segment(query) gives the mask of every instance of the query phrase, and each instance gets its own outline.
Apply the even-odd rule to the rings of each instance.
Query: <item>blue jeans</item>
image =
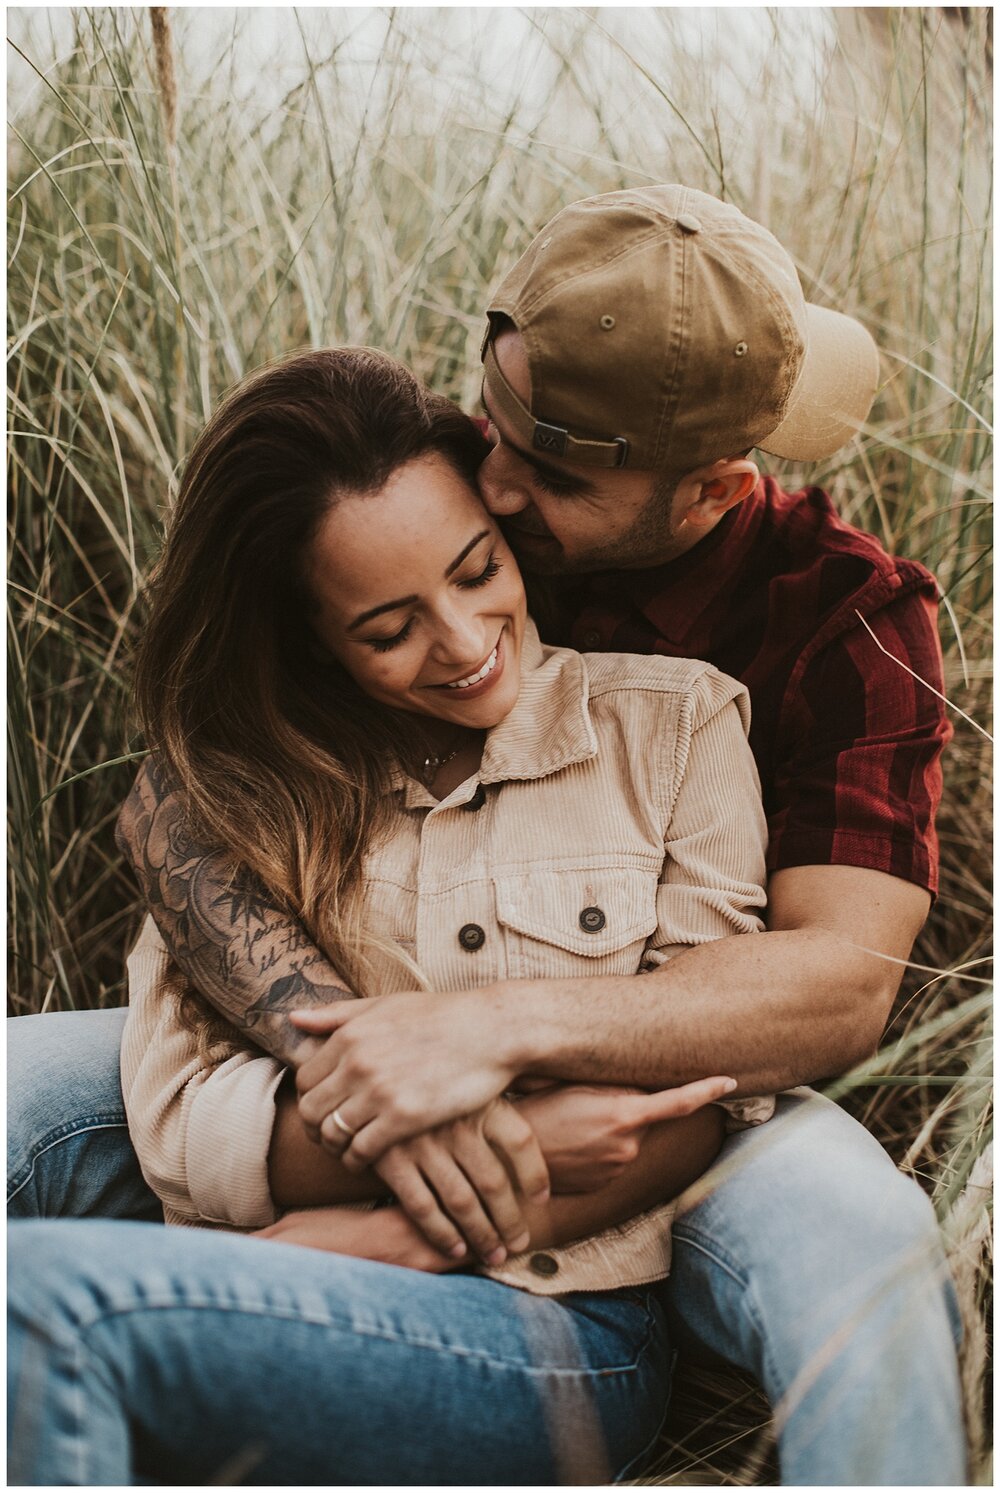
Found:
[[[730,1139],[711,1174],[688,1193],[675,1231],[674,1274],[659,1292],[615,1293],[545,1302],[470,1276],[439,1278],[220,1233],[96,1223],[19,1225],[11,1231],[12,1482],[138,1482],[148,1470],[248,1482],[518,1483],[587,1482],[623,1476],[654,1435],[666,1401],[671,1353],[654,1297],[665,1301],[671,1337],[687,1350],[736,1362],[757,1375],[774,1407],[783,1483],[798,1485],[955,1485],[966,1480],[951,1289],[930,1204],[863,1129],[833,1104],[804,1089],[782,1098],[774,1121]],[[12,1218],[156,1215],[128,1142],[116,1068],[122,1013],[102,1011],[8,1021]]]
[[[15,1223],[10,1229],[9,1474],[13,1484],[123,1485],[145,1476],[158,1482],[329,1485],[606,1483],[656,1440],[669,1389],[669,1361],[662,1313],[649,1291],[584,1295],[569,1302],[529,1296],[478,1276],[438,1276],[245,1237],[119,1221]]]

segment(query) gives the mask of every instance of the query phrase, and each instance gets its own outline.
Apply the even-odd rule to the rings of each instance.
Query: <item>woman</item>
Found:
[[[538,645],[512,558],[471,485],[484,446],[474,427],[388,359],[362,349],[301,355],[254,377],[223,404],[192,453],[158,579],[137,682],[148,738],[181,791],[192,824],[223,850],[213,888],[262,928],[273,909],[299,920],[325,959],[299,958],[291,986],[218,1002],[231,1016],[256,1004],[254,1040],[287,1055],[287,999],[347,983],[354,994],[486,985],[501,974],[634,974],[701,938],[754,929],[763,871],[761,818],[746,741],[744,691],[706,666],[659,660],[591,659]],[[523,1153],[524,1114],[548,1164],[555,1196],[492,1221],[515,1253],[481,1275],[437,1276],[465,1258],[434,1247],[398,1205],[364,1216],[325,1206],[283,1221],[286,1236],[333,1252],[292,1251],[277,1243],[118,1224],[23,1226],[13,1364],[16,1409],[12,1446],[29,1482],[130,1482],[158,1458],[171,1472],[265,1482],[592,1482],[623,1474],[655,1435],[664,1403],[669,1353],[649,1283],[667,1269],[662,1219],[625,1220],[704,1171],[722,1138],[716,1110],[650,1128],[637,1164],[581,1194],[560,1136],[572,1090],[486,1105],[480,1138],[499,1122],[499,1147]],[[302,1156],[311,1142],[288,1092],[273,1106],[283,1067],[217,1021],[178,987],[162,945],[148,932],[131,963],[136,1016],[122,1062],[140,1152],[177,1217],[249,1226],[273,1219],[273,1198],[304,1203]],[[432,1196],[432,1237],[456,1223],[433,1204],[441,1165],[464,1166],[466,1136],[434,1136],[435,1160],[404,1155],[398,1196],[427,1220],[413,1186]],[[353,1134],[371,1120],[328,1092],[324,1048],[310,1058],[313,1132]],[[175,896],[178,867],[168,838],[143,878],[152,909]],[[384,1191],[387,1175],[360,1184],[333,1156],[321,1181],[331,1203]],[[208,925],[203,921],[172,952],[196,976]],[[241,1120],[269,1113],[267,1144],[248,1158]],[[636,1132],[672,1109],[637,1097]],[[543,1192],[544,1173],[529,1161],[517,1174]],[[559,1304],[537,1294],[558,1275]],[[106,1281],[109,1251],[128,1256]],[[721,1078],[694,1097],[720,1098]],[[386,1269],[386,1257],[421,1269]],[[216,1115],[207,1132],[191,1116]]]

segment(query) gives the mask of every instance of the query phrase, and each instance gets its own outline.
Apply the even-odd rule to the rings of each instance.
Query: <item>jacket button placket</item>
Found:
[[[426,814],[421,829],[418,880],[420,891],[417,904],[418,950],[438,950],[437,957],[425,962],[416,956],[433,988],[448,989],[469,981],[476,985],[485,984],[503,973],[496,967],[504,942],[494,935],[495,917],[490,886],[485,873],[486,860],[479,852],[478,842],[485,838],[487,815],[466,812],[462,804],[452,809]],[[469,866],[469,881],[453,886],[455,868]],[[439,896],[432,893],[452,883],[453,889]]]

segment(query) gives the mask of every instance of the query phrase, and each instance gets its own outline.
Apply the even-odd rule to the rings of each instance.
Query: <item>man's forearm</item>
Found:
[[[496,991],[494,1035],[516,1070],[572,1080],[626,1083],[651,1088],[674,1086],[711,1073],[729,1074],[738,1080],[737,1094],[768,1093],[842,1072],[875,1050],[898,975],[896,968],[826,932],[810,930],[769,933],[715,941],[686,951],[661,968],[639,977],[504,982]]]
[[[273,896],[245,871],[237,871],[225,854],[198,842],[187,824],[183,799],[151,757],[144,763],[118,820],[117,841],[134,871],[147,906],[174,960],[200,993],[250,1039],[282,1061],[297,1065],[317,1046],[288,1023],[287,1011],[351,998],[333,967],[310,940],[298,919],[276,907]]]
[[[582,1192],[556,1192],[547,1203],[534,1203],[521,1198],[524,1215],[535,1247],[560,1245],[631,1218],[637,1213],[676,1196],[701,1175],[716,1157],[723,1139],[723,1114],[716,1105],[709,1105],[694,1114],[652,1125],[640,1144],[636,1158],[622,1167],[620,1175],[599,1187]],[[268,1161],[269,1186],[274,1204],[283,1210],[326,1206],[377,1198],[388,1192],[373,1169],[356,1176],[308,1139],[294,1103],[294,1092],[286,1086],[277,1096],[276,1119]]]
[[[651,1208],[672,1199],[703,1174],[717,1157],[723,1138],[723,1117],[717,1108],[710,1106],[696,1114],[654,1127],[644,1143],[639,1156],[617,1179],[590,1193],[554,1195],[547,1203],[525,1205],[531,1249],[558,1248],[622,1223]],[[403,1244],[393,1261],[414,1268],[439,1272],[455,1268],[455,1262],[429,1248],[418,1228],[396,1208],[352,1220],[349,1226],[356,1239],[368,1234],[370,1253],[355,1243],[354,1250],[375,1259],[385,1258],[382,1234],[387,1221]],[[325,1245],[318,1239],[320,1247],[341,1248],[336,1238]]]
[[[540,982],[539,988],[507,986],[499,1029],[522,1038],[526,1050],[512,1058],[522,1070],[582,1079],[594,1077],[658,1088],[715,1072],[733,1076],[741,1094],[766,1093],[842,1073],[876,1051],[904,968],[931,901],[922,887],[867,868],[836,865],[785,868],[773,874],[768,884],[768,932],[714,941],[689,949],[659,969],[633,980]]]
[[[641,1212],[675,1198],[705,1172],[718,1155],[724,1136],[724,1116],[717,1106],[710,1105],[690,1116],[652,1126],[642,1143],[638,1157],[624,1169],[620,1176],[594,1192],[555,1195],[545,1204],[530,1204],[525,1209],[533,1247],[557,1247],[627,1221]]]

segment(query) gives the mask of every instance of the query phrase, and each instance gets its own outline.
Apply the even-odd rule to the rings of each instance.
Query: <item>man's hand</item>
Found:
[[[661,1121],[680,1118],[722,1098],[736,1087],[735,1080],[719,1076],[652,1093],[628,1087],[605,1085],[562,1085],[532,1094],[517,1102],[516,1108],[536,1134],[547,1164],[553,1193],[595,1193],[617,1179],[638,1156],[649,1127]]]
[[[455,1267],[455,1262],[447,1260],[430,1246],[400,1208],[387,1208],[369,1212],[338,1206],[321,1206],[288,1213],[274,1224],[253,1233],[250,1237],[321,1250],[439,1274]]]
[[[391,1147],[373,1166],[413,1222],[434,1248],[456,1263],[468,1255],[467,1245],[489,1265],[501,1265],[508,1252],[515,1253],[529,1247],[529,1233],[515,1189],[530,1202],[543,1203],[549,1196],[548,1172],[533,1126],[514,1106],[496,1099],[481,1110]]]
[[[498,1002],[489,989],[450,995],[411,993],[348,1002],[326,1008],[289,1013],[296,1028],[315,1036],[332,1035],[298,1070],[299,1111],[309,1134],[340,1156],[347,1169],[357,1172],[378,1159],[392,1145],[481,1109],[505,1091],[516,1072]]]

